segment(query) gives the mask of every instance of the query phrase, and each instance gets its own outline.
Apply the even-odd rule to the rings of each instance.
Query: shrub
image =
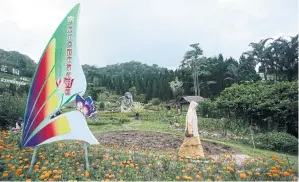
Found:
[[[134,102],[131,109],[132,109],[132,112],[136,113],[140,113],[144,112],[144,107],[142,103],[138,102]]]
[[[151,101],[152,105],[159,105],[161,102],[159,98],[153,98]]]
[[[14,122],[15,123],[17,118],[21,116],[23,117],[25,111],[26,105],[27,97],[24,93],[24,95],[14,95],[14,97],[11,93],[7,92],[3,92],[0,96],[0,128],[6,128],[10,126],[16,127],[15,126]]]
[[[104,102],[100,102],[99,107],[99,108],[103,110],[105,107],[105,106]]]
[[[219,109],[217,107],[217,103],[210,100],[210,99],[206,99],[200,102],[199,103],[198,107],[199,111],[199,114],[203,117],[217,118],[221,118],[223,115]]]
[[[297,154],[298,150],[298,142],[297,138],[293,136],[283,132],[269,132],[265,133],[262,133],[255,135],[254,139],[256,143],[256,146],[259,148],[275,151],[280,152],[292,154]]]
[[[130,122],[130,118],[126,115],[125,114],[121,114],[118,119],[119,119],[119,123],[122,124],[127,123],[125,122]]]
[[[298,132],[296,129],[298,125],[298,87],[297,82],[280,82],[272,84],[262,83],[236,84],[230,87],[225,89],[217,99],[217,104],[220,109],[224,110],[228,113],[233,112],[237,118],[244,119],[250,121],[257,121],[257,125],[258,125],[267,131],[286,131],[291,134],[297,136]]]

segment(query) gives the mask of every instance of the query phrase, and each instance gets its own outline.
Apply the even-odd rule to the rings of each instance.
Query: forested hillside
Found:
[[[162,100],[168,100],[173,99],[173,92],[169,83],[177,78],[182,84],[180,95],[200,95],[206,98],[215,98],[226,88],[235,83],[252,82],[260,80],[271,81],[289,81],[296,80],[298,75],[298,35],[293,37],[282,37],[275,40],[270,38],[262,40],[257,43],[250,43],[248,50],[241,54],[239,61],[232,58],[224,58],[222,54],[212,57],[205,57],[204,52],[198,44],[191,44],[189,50],[182,54],[182,61],[180,66],[175,70],[171,70],[154,65],[152,66],[135,61],[102,67],[101,68],[84,64],[83,69],[87,78],[88,86],[88,94],[92,95],[96,101],[98,93],[104,90],[113,94],[122,95],[128,91],[134,92],[134,95],[144,97],[142,100],[148,101],[153,98],[158,98]],[[0,49],[0,57],[1,73],[16,75],[13,71],[13,68],[19,70],[19,75],[27,77],[32,77],[36,65],[33,60],[26,56],[14,51],[8,52]],[[259,74],[254,70],[259,63]]]
[[[11,74],[18,75],[17,73],[18,71],[13,72],[13,68],[19,70],[19,75],[21,76],[28,77],[32,77],[36,66],[35,62],[29,57],[16,51],[6,51],[2,49],[0,49],[0,64],[1,72]]]

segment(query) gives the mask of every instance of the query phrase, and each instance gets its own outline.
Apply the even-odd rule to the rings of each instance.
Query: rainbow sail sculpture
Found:
[[[74,100],[80,93],[81,97],[85,93],[87,85],[85,76],[77,56],[77,40],[76,40],[78,16],[80,4],[77,4],[67,15],[63,20],[51,38],[43,53],[36,69],[34,77],[31,84],[31,88],[28,96],[27,105],[24,117],[24,126],[22,132],[22,147],[33,147],[61,140],[78,140],[86,142],[90,144],[99,144],[98,142],[89,129],[85,117],[81,111],[72,111],[53,118],[51,117],[66,104]]]

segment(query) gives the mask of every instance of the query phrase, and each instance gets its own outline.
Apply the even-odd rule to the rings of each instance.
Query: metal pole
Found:
[[[88,155],[87,145],[85,142],[84,145],[85,156],[86,162],[86,170],[89,170],[89,166]]]
[[[34,150],[32,158],[30,167],[29,171],[30,173],[32,169],[35,162],[36,156],[37,151],[38,147],[34,147]]]

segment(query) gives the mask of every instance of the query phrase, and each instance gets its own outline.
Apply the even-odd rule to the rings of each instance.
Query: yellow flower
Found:
[[[176,176],[176,180],[180,180],[180,177],[178,176]]]

